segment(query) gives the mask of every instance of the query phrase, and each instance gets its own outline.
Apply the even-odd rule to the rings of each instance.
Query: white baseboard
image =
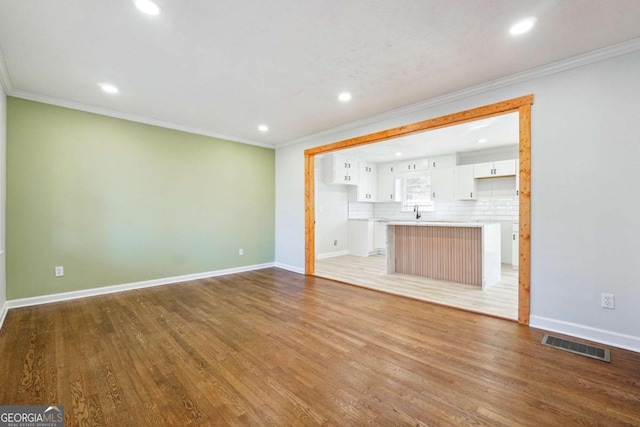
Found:
[[[346,250],[342,250],[342,251],[329,252],[321,254],[316,254],[316,259],[325,259],[339,256],[348,255],[350,251]]]
[[[2,327],[2,326],[7,314],[9,308],[7,303],[5,302],[0,309],[0,331]]]
[[[633,336],[591,327],[532,315],[530,318],[530,327],[551,331],[603,344],[609,345],[636,352],[640,352],[640,337]]]
[[[151,280],[119,285],[108,286],[83,290],[55,294],[11,300],[7,301],[5,305],[5,310],[12,308],[24,307],[83,298],[88,297],[144,288],[171,284],[219,276],[232,274],[274,267],[274,263],[259,264],[206,272]]]
[[[274,266],[277,268],[279,268],[296,273],[304,275],[305,273],[305,269],[286,264],[276,262]]]

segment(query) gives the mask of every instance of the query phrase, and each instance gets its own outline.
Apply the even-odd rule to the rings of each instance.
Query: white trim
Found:
[[[532,315],[530,318],[530,327],[542,329],[599,343],[613,346],[636,352],[640,352],[640,337],[633,336],[605,330],[558,320]]]
[[[82,298],[144,288],[177,283],[219,276],[269,268],[274,267],[274,263],[266,263],[253,265],[206,272],[151,280],[89,289],[69,292],[10,300],[4,304],[7,309],[45,304]]]
[[[2,326],[8,312],[9,307],[7,302],[5,302],[1,308],[0,306],[0,331],[2,327]]]
[[[119,111],[104,108],[92,105],[47,96],[16,89],[8,91],[8,95],[19,98],[72,109],[131,121],[180,131],[199,135],[257,146],[274,149],[273,145],[231,136],[192,127],[161,120]]]
[[[346,255],[350,254],[348,250],[343,250],[341,251],[329,252],[316,255],[316,259],[318,259],[319,260]]]
[[[449,93],[417,103],[402,107],[316,133],[280,143],[275,144],[275,149],[311,141],[324,137],[372,124],[378,123],[384,120],[396,118],[418,111],[431,108],[451,102],[505,87],[525,82],[553,74],[584,66],[630,53],[640,50],[640,37],[629,41],[590,52],[498,79],[457,91]]]
[[[13,89],[13,87],[9,75],[5,60],[1,50],[0,51],[0,83],[4,89],[5,94],[9,94]]]
[[[283,269],[289,271],[300,274],[304,275],[305,273],[305,269],[286,264],[276,262],[274,266],[277,268]]]

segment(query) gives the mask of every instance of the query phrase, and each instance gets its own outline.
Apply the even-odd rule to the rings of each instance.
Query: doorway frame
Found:
[[[529,325],[530,311],[530,269],[531,171],[531,108],[534,98],[532,93],[524,96],[405,125],[304,150],[305,164],[305,275],[315,275],[315,156],[345,149],[374,143],[408,135],[515,112],[519,113],[519,234],[518,301],[518,324]]]

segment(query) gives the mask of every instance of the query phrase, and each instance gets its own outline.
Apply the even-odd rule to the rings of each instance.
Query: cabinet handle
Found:
[[[394,170],[394,167],[391,167],[391,172],[395,171]]]
[[[516,236],[514,233],[513,235],[513,239],[515,242],[516,238]]]
[[[436,162],[433,162],[433,166],[435,169],[436,165]]]
[[[408,169],[410,170],[411,169],[411,165],[408,165]]]
[[[346,168],[348,167],[348,163],[345,162],[344,165],[345,169]]]
[[[519,196],[519,190],[516,190],[516,196]]]
[[[470,195],[471,199],[473,197],[473,193],[471,191]]]
[[[436,192],[432,193],[432,197],[435,198],[436,197],[436,193],[434,193]]]

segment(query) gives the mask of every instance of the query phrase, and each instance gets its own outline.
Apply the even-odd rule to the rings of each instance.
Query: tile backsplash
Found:
[[[479,180],[477,189],[478,195],[478,200],[472,201],[434,201],[434,211],[421,211],[421,220],[448,221],[510,221],[517,222],[519,218],[519,200],[513,196],[515,189],[515,177]],[[408,220],[415,219],[415,212],[401,212],[401,203],[365,203],[350,202],[348,206],[349,212],[349,219],[357,219],[378,218],[400,220]]]
[[[457,201],[434,202],[435,212],[421,212],[421,220],[448,221],[512,221],[517,222],[519,217],[519,203],[518,199],[504,200]],[[400,212],[400,203],[349,203],[349,219],[378,218],[404,220],[410,220],[415,218],[415,212]],[[369,205],[372,207],[365,207],[359,205]]]

